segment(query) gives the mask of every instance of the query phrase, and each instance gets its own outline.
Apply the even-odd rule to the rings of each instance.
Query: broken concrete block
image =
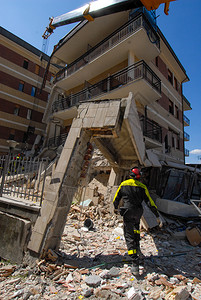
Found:
[[[158,226],[157,219],[156,217],[148,207],[144,201],[143,200],[142,206],[143,204],[143,215],[141,219],[141,222],[140,227],[142,227],[146,230],[153,228],[157,226]]]
[[[101,280],[102,280],[100,276],[96,275],[90,275],[92,276],[88,276],[85,280],[85,281],[88,286],[95,287],[99,286],[101,284]]]
[[[144,298],[138,290],[137,292],[133,286],[132,289],[131,287],[127,293],[127,296],[129,300],[142,300]]]
[[[0,277],[8,277],[14,272],[16,267],[11,265],[6,265],[8,266],[5,266],[1,268],[0,269]]]
[[[176,287],[170,294],[169,292],[165,298],[167,300],[187,300],[189,297],[189,293],[186,287],[187,286],[178,286],[180,287]]]
[[[160,299],[163,288],[164,287],[160,287],[156,289],[155,289],[152,291],[151,292],[149,295],[150,299],[151,299],[155,300]]]
[[[109,271],[106,276],[108,278],[116,277],[119,276],[120,271],[119,268],[113,267],[109,270]]]
[[[115,228],[112,232],[113,235],[123,237],[124,233],[123,228],[119,227]]]
[[[0,239],[0,255],[2,258],[10,260],[12,262],[16,263],[21,263],[24,255],[25,250],[26,251],[28,240],[27,242],[28,237],[31,227],[31,222],[17,217],[15,216],[0,212],[0,226],[1,230]]]
[[[82,293],[85,298],[86,296],[86,298],[91,296],[92,294],[93,296],[93,289],[85,289],[85,291],[84,289]]]

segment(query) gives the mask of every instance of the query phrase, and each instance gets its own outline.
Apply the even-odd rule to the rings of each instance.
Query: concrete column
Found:
[[[128,55],[128,66],[129,66],[135,63],[135,55],[133,51],[131,50],[129,50]]]
[[[105,137],[105,130],[113,132],[117,130],[118,126],[120,105],[120,100],[114,101],[104,101],[100,103],[91,103],[89,102],[79,105],[77,118],[74,119],[67,138],[64,147],[53,175],[51,181],[45,190],[45,197],[43,201],[40,215],[37,220],[33,229],[31,237],[28,246],[29,251],[40,257],[49,249],[57,250],[60,244],[61,238],[66,221],[67,215],[70,209],[73,197],[79,185],[86,185],[86,168],[88,165],[84,158],[87,150],[89,150],[90,146],[89,142],[92,136]],[[111,178],[111,183],[114,183],[115,177]]]
[[[128,55],[128,67],[134,64],[135,62],[135,56],[133,51],[131,50],[129,50]],[[129,75],[130,79],[134,79],[134,71],[133,69],[128,72],[128,77]]]
[[[71,206],[72,200],[79,184],[79,177],[82,169],[83,159],[87,148],[87,144],[90,140],[91,136],[91,132],[86,132],[82,127],[82,119],[75,119],[73,122],[63,150],[59,160],[52,179],[47,188],[46,186],[45,198],[42,204],[41,212],[40,216],[37,220],[32,232],[31,238],[28,247],[29,251],[36,253],[38,257],[49,248],[54,249],[58,249],[68,213]]]

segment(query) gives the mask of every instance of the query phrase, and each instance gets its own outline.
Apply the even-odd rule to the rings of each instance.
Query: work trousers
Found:
[[[128,252],[128,254],[131,258],[133,260],[137,263],[138,263],[138,254],[137,256],[140,246],[140,232],[139,228],[140,224],[140,220],[143,211],[142,208],[137,208],[135,211],[131,209],[128,209],[126,210],[124,216],[123,214],[124,228],[124,235],[127,246]]]

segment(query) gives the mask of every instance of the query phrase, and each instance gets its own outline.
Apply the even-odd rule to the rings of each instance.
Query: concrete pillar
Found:
[[[101,129],[110,128],[113,130],[118,124],[120,104],[120,100],[111,102],[95,103],[85,103],[79,106],[77,118],[74,119],[72,124],[61,155],[50,183],[46,188],[45,198],[42,204],[41,213],[34,226],[28,246],[29,250],[38,256],[42,256],[49,248],[54,249],[58,249],[68,213],[72,202],[73,197],[79,185],[86,185],[86,166],[84,162],[84,157],[89,146],[88,142],[89,142],[93,134],[99,134],[101,137]],[[103,137],[105,131],[103,129]]]
[[[73,122],[63,150],[59,160],[52,179],[49,185],[46,189],[45,198],[42,204],[41,212],[40,216],[37,220],[32,232],[31,238],[28,247],[29,251],[36,253],[38,257],[49,248],[54,249],[58,249],[68,213],[71,206],[72,200],[79,184],[79,177],[81,173],[84,156],[87,148],[87,144],[90,140],[91,136],[91,132],[86,132],[82,127],[82,123],[79,119],[75,119]]]
[[[129,50],[128,55],[128,67],[134,64],[135,62],[135,56],[133,51],[131,50]],[[133,69],[128,72],[128,76],[130,79],[134,79],[134,69]]]
[[[112,167],[108,181],[108,186],[113,186],[115,184],[116,174],[113,168]]]
[[[133,65],[135,62],[135,55],[133,51],[131,50],[129,50],[128,55],[128,66]]]

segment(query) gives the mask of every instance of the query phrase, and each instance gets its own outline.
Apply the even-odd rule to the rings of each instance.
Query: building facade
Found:
[[[188,153],[184,146],[184,142],[189,140],[189,136],[185,131],[185,126],[189,126],[190,122],[184,113],[191,108],[190,104],[183,94],[183,84],[189,80],[184,68],[168,42],[156,24],[154,13],[142,8],[131,11],[126,11],[98,18],[92,22],[84,21],[80,23],[59,42],[51,57],[51,61],[63,67],[54,78],[52,91],[44,117],[44,121],[48,123],[46,146],[59,145],[67,134],[73,119],[77,114],[77,108],[81,102],[125,98],[131,91],[135,100],[146,149],[151,151],[157,158],[159,162],[183,164]]]
[[[32,151],[32,155],[42,143],[46,125],[42,123],[42,120],[51,88],[49,82],[51,78],[51,74],[56,72],[56,68],[51,66],[47,76],[45,88],[40,92],[42,81],[49,57],[34,47],[0,26],[0,155],[5,154],[12,150],[17,152],[26,151]]]

